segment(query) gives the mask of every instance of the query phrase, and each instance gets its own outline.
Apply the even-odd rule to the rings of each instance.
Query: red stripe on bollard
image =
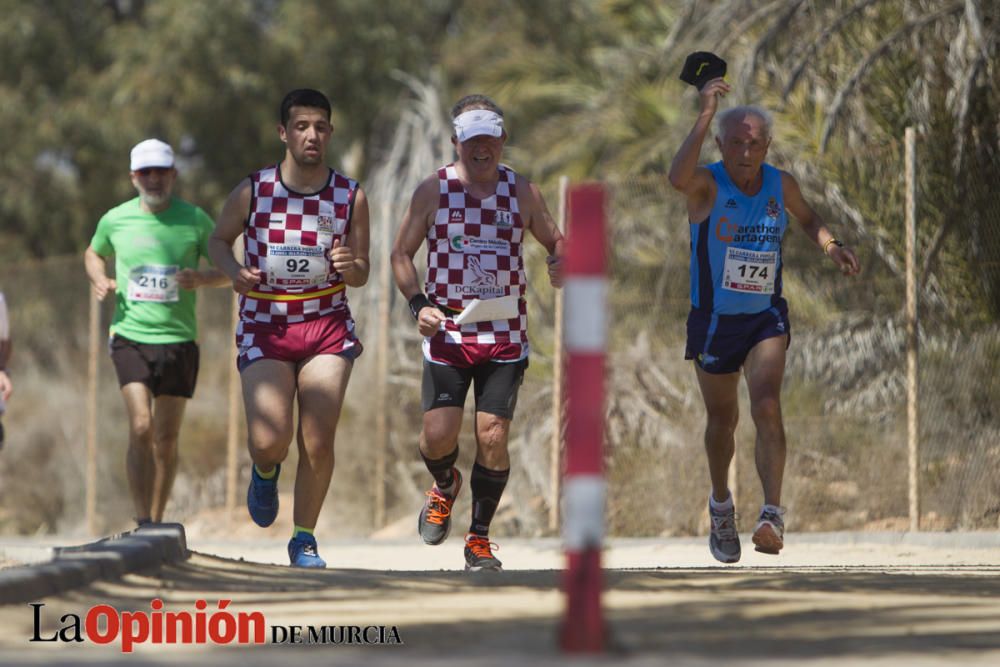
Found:
[[[588,549],[581,552],[567,552],[567,568],[564,574],[564,586],[567,593],[567,613],[561,636],[561,645],[565,651],[580,653],[600,653],[604,651],[607,637],[600,600],[603,578],[600,561],[601,557],[600,549]]]
[[[567,277],[574,275],[605,275],[608,263],[606,237],[605,231],[606,223],[605,213],[606,199],[605,188],[600,184],[584,184],[572,187],[568,193],[567,217],[569,226],[565,264],[565,270]]]
[[[566,475],[589,474],[603,474],[604,398],[605,354],[587,354],[570,352],[566,370],[567,401],[569,411],[566,429],[567,454]]]

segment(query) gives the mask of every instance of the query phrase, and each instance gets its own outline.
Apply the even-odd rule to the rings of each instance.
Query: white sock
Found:
[[[716,501],[713,494],[710,493],[709,499],[711,508],[717,511],[727,511],[734,508],[734,501],[731,492],[729,492],[726,500],[721,502]]]

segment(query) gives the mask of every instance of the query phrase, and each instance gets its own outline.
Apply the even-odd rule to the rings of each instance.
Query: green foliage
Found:
[[[178,194],[216,214],[226,195],[244,175],[282,156],[276,129],[281,96],[294,87],[315,87],[327,93],[333,101],[336,132],[329,156],[333,163],[363,177],[366,157],[379,154],[394,126],[402,85],[392,74],[400,70],[423,78],[439,58],[437,50],[455,2],[440,0],[415,5],[405,0],[359,3],[348,0],[239,0],[231,2],[136,2],[60,1],[31,4],[3,0],[0,17],[0,121],[5,129],[5,148],[0,160],[0,259],[83,251],[102,212],[135,194],[127,176],[128,149],[143,138],[155,136],[170,142],[178,153],[181,176]],[[343,165],[349,154],[362,157]]]

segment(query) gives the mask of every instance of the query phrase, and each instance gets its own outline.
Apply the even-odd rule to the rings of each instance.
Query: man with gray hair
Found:
[[[130,153],[129,179],[139,195],[106,212],[99,222],[84,256],[85,268],[98,301],[113,293],[116,304],[109,348],[129,418],[129,444],[126,457],[127,474],[138,525],[162,521],[178,465],[178,437],[187,400],[194,395],[199,363],[195,309],[197,288],[227,284],[224,274],[212,268],[199,269],[199,260],[208,256],[208,240],[215,225],[204,210],[172,195],[177,174],[172,146],[157,139],[147,139],[137,144]],[[115,278],[108,277],[106,263],[111,254],[115,256]]]
[[[414,192],[391,253],[395,282],[406,299],[423,341],[422,405],[424,412],[419,448],[425,464],[434,481],[418,518],[418,533],[427,545],[440,545],[449,535],[452,507],[462,485],[462,477],[455,465],[467,391],[473,387],[476,408],[475,423],[476,456],[470,477],[473,516],[465,540],[466,571],[500,571],[501,563],[494,555],[488,532],[510,473],[508,437],[519,390],[528,361],[526,282],[522,247],[528,233],[546,248],[550,283],[557,287],[561,284],[562,236],[549,213],[538,186],[500,162],[507,137],[502,110],[485,95],[467,95],[452,108],[453,138],[457,159],[426,178]],[[422,290],[412,258],[426,241],[428,251],[426,279]]]
[[[712,488],[709,499],[710,551],[716,559],[727,564],[739,561],[741,554],[734,502],[728,487],[728,470],[735,451],[734,435],[738,418],[738,385],[741,369],[746,379],[756,431],[755,459],[765,498],[752,537],[757,551],[775,555],[783,548],[784,526],[781,490],[787,448],[779,401],[790,331],[787,304],[782,295],[782,238],[787,226],[786,211],[791,212],[807,236],[847,275],[855,275],[861,270],[855,254],[836,239],[803,196],[795,177],[764,162],[772,139],[772,117],[758,106],[739,106],[719,114],[716,143],[723,157],[719,162],[699,167],[700,150],[718,109],[718,100],[731,90],[723,78],[715,78],[700,89],[700,109],[695,125],[674,157],[669,174],[670,185],[685,195],[691,234],[690,293],[692,306],[687,323],[686,359],[692,359],[707,412],[705,442]]]

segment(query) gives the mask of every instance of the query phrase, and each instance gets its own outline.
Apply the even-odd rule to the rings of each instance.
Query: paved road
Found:
[[[612,541],[604,561],[607,566],[605,608],[617,654],[584,664],[759,665],[1000,665],[1000,534],[921,534],[795,535],[785,553],[776,559],[749,551],[737,567],[718,566],[709,557],[702,539]],[[0,664],[104,664],[128,662],[177,665],[350,665],[550,665],[565,664],[553,642],[563,615],[558,544],[550,540],[503,540],[499,555],[508,567],[506,573],[470,575],[460,571],[462,543],[456,538],[434,549],[407,541],[337,542],[321,551],[337,568],[307,573],[268,563],[283,563],[284,542],[238,542],[189,539],[193,557],[154,574],[135,574],[42,600],[40,637],[52,637],[64,626],[63,614],[83,615],[95,604],[107,603],[120,610],[150,611],[153,598],[163,599],[165,611],[193,611],[196,599],[207,600],[213,612],[221,599],[231,599],[231,612],[261,612],[271,633],[274,626],[383,626],[396,628],[404,645],[226,646],[138,645],[132,654],[122,654],[120,643],[100,647],[92,643],[31,642],[34,610],[27,605],[0,606]]]

